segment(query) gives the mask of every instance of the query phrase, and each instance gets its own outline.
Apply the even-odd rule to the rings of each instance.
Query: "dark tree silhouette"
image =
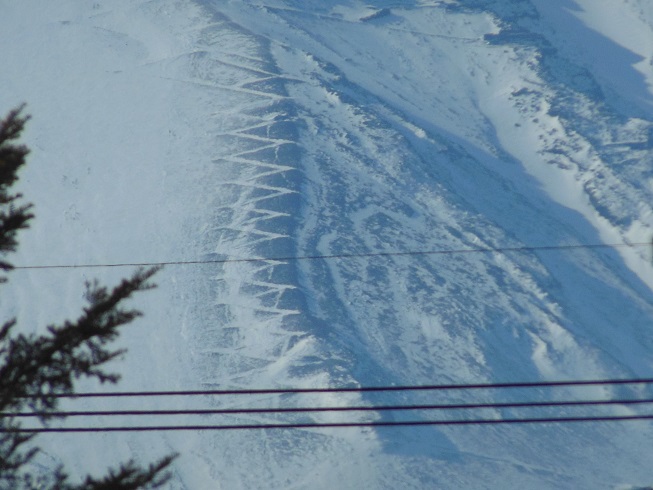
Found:
[[[89,303],[77,320],[49,326],[45,335],[26,335],[14,333],[16,319],[7,320],[0,328],[0,489],[97,490],[146,489],[161,487],[170,477],[168,469],[175,456],[168,456],[144,469],[132,461],[123,464],[117,469],[110,469],[105,476],[98,478],[87,476],[81,484],[69,484],[69,477],[62,467],[50,473],[35,475],[30,472],[29,463],[39,450],[31,444],[35,434],[21,433],[21,424],[9,414],[32,411],[42,423],[62,416],[56,414],[60,395],[73,395],[74,381],[81,377],[95,378],[101,382],[117,383],[119,376],[104,371],[104,365],[124,352],[110,349],[109,344],[117,338],[120,328],[141,315],[139,311],[122,307],[123,303],[135,293],[155,287],[149,281],[158,268],[140,269],[111,290],[96,283],[86,283],[86,298]],[[5,258],[18,247],[17,235],[20,230],[26,228],[33,217],[31,204],[22,203],[22,195],[10,191],[29,151],[25,146],[16,143],[29,117],[21,115],[23,106],[10,112],[0,123],[0,270],[8,273],[14,267]],[[0,282],[8,281],[5,275]]]

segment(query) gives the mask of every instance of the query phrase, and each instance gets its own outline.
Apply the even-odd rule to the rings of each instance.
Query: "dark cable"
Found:
[[[366,427],[427,426],[493,425],[506,424],[561,423],[637,421],[653,419],[653,415],[631,415],[625,416],[562,417],[552,418],[496,419],[442,420],[414,421],[387,421],[365,422],[324,423],[260,424],[218,425],[176,426],[147,426],[111,427],[30,428],[0,429],[0,433],[10,432],[15,433],[88,433],[111,432],[152,432],[175,431],[204,431],[242,430],[285,429],[343,428]]]
[[[648,246],[652,244],[648,243],[634,243],[571,245],[530,246],[516,247],[484,248],[458,249],[423,251],[393,252],[379,252],[302,256],[290,256],[257,258],[175,261],[153,262],[115,263],[105,264],[49,265],[15,266],[14,269],[53,269],[78,268],[139,267],[177,265],[191,265],[214,264],[280,261],[327,260],[356,258],[402,256],[439,255],[478,253],[540,251],[587,249],[616,248],[642,246]]]
[[[572,386],[620,385],[629,384],[653,384],[653,378],[638,378],[634,379],[573,380],[561,381],[492,383],[429,385],[337,388],[298,388],[231,390],[204,390],[182,391],[144,391],[122,392],[84,392],[72,394],[59,394],[47,395],[56,398],[126,397],[192,396],[208,396],[245,395],[280,394],[340,393],[391,392],[487,389],[512,388],[538,388]],[[21,397],[23,398],[38,398],[38,395]]]
[[[174,410],[133,410],[111,411],[70,411],[48,412],[18,412],[14,413],[0,412],[0,418],[6,418],[13,417],[20,418],[49,416],[56,417],[105,416],[158,416],[181,415],[224,415],[247,414],[298,413],[323,412],[380,411],[450,410],[473,409],[533,408],[542,407],[586,406],[653,404],[653,399],[627,399],[625,400],[583,400],[561,401],[514,402],[494,403],[446,404],[414,405],[347,406],[333,407],[315,407],[257,408]]]

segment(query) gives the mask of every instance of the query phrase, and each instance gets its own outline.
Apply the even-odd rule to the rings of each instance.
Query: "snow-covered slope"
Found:
[[[123,388],[136,390],[214,388],[328,387],[636,377],[652,375],[653,278],[648,243],[652,232],[653,9],[647,0],[459,0],[439,1],[159,0],[96,2],[0,2],[0,87],[0,109],[26,100],[34,117],[24,141],[34,150],[21,186],[37,207],[37,220],[24,237],[17,263],[27,265],[212,261],[216,263],[169,265],[158,277],[161,288],[139,299],[147,316],[123,336],[130,353],[118,367],[124,374]],[[653,484],[648,422],[599,424],[253,431],[41,436],[46,453],[38,463],[47,466],[62,460],[82,472],[136,454],[145,461],[173,448],[181,451],[171,488],[616,488]],[[3,312],[17,314],[26,330],[75,314],[84,278],[115,280],[130,268],[18,269],[3,292]],[[247,399],[256,406],[293,406],[391,402],[507,401],[524,399],[644,395],[646,391],[575,388],[557,391],[501,391],[396,397],[330,395]],[[460,417],[584,414],[586,410],[464,412]],[[522,247],[630,243],[626,247],[516,250]],[[300,421],[353,420],[350,415],[297,415]],[[505,252],[406,254],[414,252],[510,248]],[[242,406],[242,400],[202,400],[205,406]],[[366,414],[355,420],[392,419],[406,414]],[[257,416],[227,420],[252,423],[279,420]],[[79,464],[91,446],[98,456]],[[104,401],[101,408],[122,408],[122,403]],[[184,400],[174,406],[197,407],[198,401]],[[638,413],[618,407],[600,413]],[[198,423],[189,417],[173,423]]]

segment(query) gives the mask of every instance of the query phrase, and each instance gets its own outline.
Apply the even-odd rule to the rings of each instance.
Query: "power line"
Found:
[[[219,390],[165,391],[98,392],[85,392],[66,394],[57,394],[47,395],[55,398],[91,398],[124,397],[203,396],[224,396],[282,394],[351,393],[384,392],[438,391],[443,390],[466,390],[487,389],[540,388],[574,386],[598,386],[636,384],[653,384],[653,378],[634,378],[626,379],[565,380],[555,381],[457,384],[417,385],[326,388],[283,388],[235,390],[237,389]],[[38,395],[28,395],[20,398],[38,398]]]
[[[653,403],[653,399],[619,399],[617,400],[583,400],[549,401],[451,404],[403,405],[309,407],[256,408],[171,410],[129,410],[107,411],[69,411],[47,412],[0,412],[0,418],[24,418],[50,416],[55,417],[119,416],[157,416],[200,415],[233,415],[256,414],[295,413],[308,413],[321,412],[408,411],[447,410],[522,408],[585,406],[622,405],[637,405]]]
[[[491,248],[486,247],[463,249],[455,249],[397,252],[378,252],[318,255],[269,257],[249,258],[241,258],[177,261],[119,263],[87,264],[37,265],[15,266],[14,270],[41,269],[105,268],[124,267],[141,267],[179,265],[197,265],[278,261],[283,262],[313,260],[328,260],[358,258],[439,255],[468,254],[479,253],[499,253],[537,251],[552,251],[582,249],[629,248],[643,246],[652,246],[649,242],[601,244],[560,245],[538,246],[506,247]]]
[[[136,432],[174,431],[284,429],[413,426],[442,426],[551,423],[639,421],[653,419],[653,415],[618,416],[533,417],[508,419],[486,419],[395,421],[324,423],[286,423],[264,424],[210,425],[117,426],[109,427],[13,428],[0,429],[0,432],[45,433]],[[0,418],[17,417],[31,417],[48,414],[52,416],[100,416],[233,415],[287,413],[378,411],[404,411],[522,408],[578,406],[638,405],[653,403],[653,399],[623,399],[619,400],[580,400],[480,403],[413,405],[387,405],[369,406],[258,408],[183,410],[76,411],[41,413],[0,413]],[[75,395],[58,395],[64,397],[156,396],[275,394],[392,391],[492,389],[501,388],[538,388],[572,386],[597,386],[653,383],[653,378],[632,379],[573,380],[563,381],[441,385],[310,389],[221,390],[184,392],[133,392],[111,393],[82,393]]]
[[[112,432],[152,432],[175,431],[210,431],[243,430],[297,429],[382,427],[417,426],[452,426],[475,425],[496,425],[554,423],[609,422],[616,422],[653,420],[653,415],[629,415],[627,416],[599,416],[577,417],[493,419],[477,419],[398,421],[353,422],[331,423],[290,423],[268,424],[245,424],[231,425],[147,426],[82,427],[54,428],[50,427],[40,428],[24,428],[0,429],[0,433],[89,433]]]

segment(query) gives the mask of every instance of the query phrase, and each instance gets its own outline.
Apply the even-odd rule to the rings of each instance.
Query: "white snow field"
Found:
[[[25,102],[32,119],[22,141],[33,149],[19,185],[38,216],[25,233],[0,305],[4,318],[15,314],[26,333],[78,315],[85,279],[113,284],[143,263],[169,263],[156,277],[159,288],[134,299],[146,315],[126,329],[119,343],[130,351],[114,368],[124,376],[116,388],[80,382],[80,391],[122,391],[358,387],[653,377],[653,278],[650,243],[653,227],[653,4],[648,0],[96,0],[0,0],[0,112]],[[631,489],[653,486],[651,423],[628,422],[67,434],[40,434],[34,471],[46,471],[62,463],[77,477],[132,458],[144,463],[178,450],[170,489],[362,489],[428,488]],[[457,391],[403,394],[328,394],[112,399],[67,402],[74,409],[299,407],[368,404],[464,403],[651,397],[651,390],[639,384],[617,387]],[[648,414],[646,406],[615,406],[477,410],[270,415],[69,418],[65,426],[194,425],[546,417]]]

